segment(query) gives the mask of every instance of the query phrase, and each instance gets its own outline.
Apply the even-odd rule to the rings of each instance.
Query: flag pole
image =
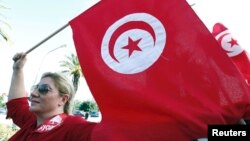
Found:
[[[54,32],[44,39],[31,48],[25,52],[26,55],[38,47],[45,42],[58,33],[67,27],[69,24],[68,23],[66,24]]]

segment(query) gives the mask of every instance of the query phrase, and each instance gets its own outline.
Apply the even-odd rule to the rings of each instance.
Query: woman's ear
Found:
[[[61,96],[61,103],[60,101],[59,106],[64,105],[69,99],[69,95],[67,94],[63,94],[65,95]]]

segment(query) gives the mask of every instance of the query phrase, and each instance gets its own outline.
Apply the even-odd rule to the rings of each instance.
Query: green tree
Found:
[[[82,102],[79,108],[79,110],[81,110],[85,112],[98,111],[99,111],[98,104],[97,106],[96,102],[92,101],[86,101]]]
[[[0,108],[6,108],[6,103],[5,105],[4,97],[5,93],[1,94],[0,95]]]
[[[0,141],[8,141],[9,138],[16,133],[19,129],[20,128],[14,127],[12,129],[12,127],[2,124],[0,124]]]
[[[63,73],[67,73],[68,75],[72,77],[72,81],[74,86],[75,91],[77,91],[79,83],[79,80],[81,76],[83,76],[81,67],[79,63],[78,58],[75,54],[70,54],[72,55],[66,56],[66,60],[60,61],[60,66],[64,68]],[[79,101],[75,100],[74,99],[73,107],[73,111],[75,110],[79,110],[87,112],[92,111],[99,111],[99,109],[97,103],[93,101],[88,101],[82,102],[79,106]]]
[[[79,83],[79,80],[82,75],[81,67],[78,61],[78,59],[76,55],[72,53],[71,55],[67,56],[66,55],[66,60],[60,61],[60,66],[64,68],[63,73],[67,73],[72,77],[72,81],[75,91],[77,91]]]
[[[6,30],[11,28],[9,24],[5,21],[6,17],[2,14],[3,12],[3,10],[7,10],[8,8],[3,5],[1,1],[0,2],[1,2],[0,5],[0,35],[7,43],[10,39],[10,38],[7,32],[6,31]]]
[[[83,101],[75,100],[74,99],[73,107],[73,111],[76,110],[80,110],[80,106],[82,102]]]

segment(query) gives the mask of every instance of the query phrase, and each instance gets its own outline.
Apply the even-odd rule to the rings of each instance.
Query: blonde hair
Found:
[[[65,103],[64,108],[64,113],[69,114],[71,113],[71,107],[75,93],[72,83],[67,77],[60,73],[52,72],[47,72],[42,75],[41,79],[47,77],[51,78],[52,79],[54,83],[56,88],[58,89],[60,97],[61,96],[62,96],[66,94],[70,95],[69,96],[69,98],[67,102]]]

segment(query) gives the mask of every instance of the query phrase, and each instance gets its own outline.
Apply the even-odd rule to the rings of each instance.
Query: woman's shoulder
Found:
[[[84,119],[83,117],[79,116],[72,115],[68,115],[65,121],[67,123],[72,125],[75,124],[97,124],[93,122],[90,122]]]
[[[90,140],[92,132],[96,126],[98,124],[96,123],[90,122],[85,120],[84,118],[80,116],[68,115],[63,124],[62,128],[65,135],[69,135],[70,136],[70,140],[86,140],[86,141]]]
[[[97,124],[98,123],[86,121],[83,117],[71,115],[68,115],[68,116],[65,121],[64,124],[64,126],[68,126],[65,128],[71,129],[75,131],[84,131],[82,130],[89,132],[87,131],[91,131]]]
[[[79,122],[80,121],[86,121],[83,117],[76,115],[68,115],[67,118],[69,120],[75,120]]]

